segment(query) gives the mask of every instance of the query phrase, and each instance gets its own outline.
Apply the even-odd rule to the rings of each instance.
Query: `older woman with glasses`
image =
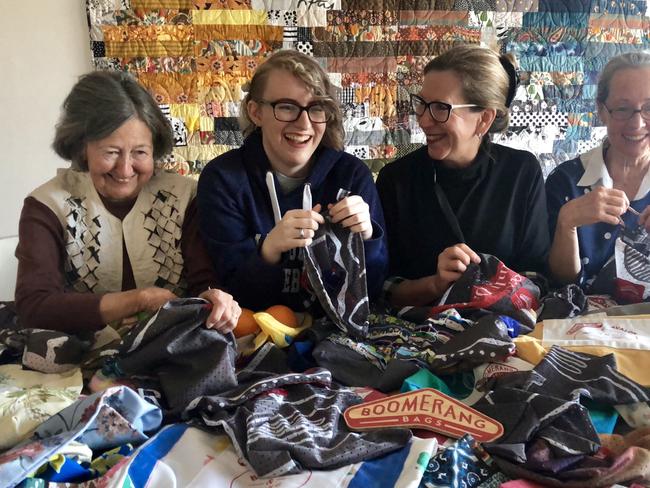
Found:
[[[516,91],[518,78],[512,58],[498,55],[491,50],[473,45],[460,45],[438,56],[426,65],[421,92],[411,95],[412,108],[426,137],[426,146],[384,167],[379,174],[377,184],[386,219],[390,261],[389,275],[394,276],[387,287],[389,299],[396,306],[429,304],[440,298],[451,284],[459,278],[471,262],[480,262],[478,252],[492,254],[516,271],[544,269],[549,245],[543,177],[538,161],[531,153],[491,143],[485,134],[504,131],[508,125],[508,110]]]
[[[641,225],[650,229],[650,134],[650,52],[639,51],[622,54],[611,59],[604,68],[599,79],[596,98],[599,117],[607,126],[607,137],[598,147],[558,166],[549,176],[546,184],[550,232],[553,240],[549,257],[549,267],[554,277],[561,282],[576,282],[587,286],[614,252],[615,242],[623,222],[627,226]]]
[[[225,153],[209,163],[203,171],[199,180],[198,199],[202,233],[218,273],[229,290],[244,307],[259,310],[274,304],[284,304],[296,310],[304,310],[306,297],[301,282],[303,253],[298,251],[310,244],[325,216],[362,236],[364,242],[368,288],[371,295],[381,290],[387,264],[387,251],[383,229],[384,223],[381,206],[370,171],[361,160],[343,151],[342,117],[333,87],[323,69],[311,58],[296,51],[284,50],[272,55],[255,71],[241,106],[241,127],[246,137],[242,147]],[[310,209],[302,209],[306,186],[316,206]]]
[[[237,323],[241,310],[231,295],[215,288],[218,282],[199,234],[196,204],[196,182],[192,179],[155,170],[155,163],[172,151],[173,135],[170,124],[151,95],[129,73],[98,71],[82,76],[65,99],[61,116],[56,128],[53,148],[60,157],[71,162],[71,167],[59,170],[56,176],[32,192],[25,200],[19,223],[18,264],[16,303],[21,325],[26,328],[53,329],[86,335],[107,325],[132,325],[141,312],[152,312],[178,296],[199,296],[211,302],[212,310],[205,325],[227,334]]]

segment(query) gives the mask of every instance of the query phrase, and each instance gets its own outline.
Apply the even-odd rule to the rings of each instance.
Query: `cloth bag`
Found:
[[[481,263],[471,263],[463,274],[448,290],[441,300],[439,305],[432,307],[429,311],[430,317],[450,308],[454,308],[463,314],[463,310],[487,310],[496,314],[510,316],[522,324],[532,328],[535,323],[535,315],[533,311],[539,307],[540,289],[532,281],[510,269],[496,257],[488,254],[479,254]]]
[[[624,227],[616,241],[614,254],[603,267],[592,283],[588,293],[599,293],[612,295],[618,303],[623,304],[637,303],[647,301],[650,296],[650,237],[645,229],[641,226],[634,227]]]
[[[366,337],[368,330],[369,303],[366,277],[365,254],[362,238],[359,233],[353,233],[339,224],[332,223],[328,211],[324,210],[322,214],[325,220],[324,224],[320,225],[314,236],[312,244],[305,249],[304,269],[307,275],[312,291],[317,297],[328,318],[341,330],[351,336],[361,339]],[[303,208],[308,209],[313,208],[309,184],[306,184],[303,196]],[[341,189],[338,196],[339,201],[350,193]]]

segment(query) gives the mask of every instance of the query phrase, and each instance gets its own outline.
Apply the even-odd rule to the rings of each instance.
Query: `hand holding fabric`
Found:
[[[367,240],[371,238],[373,233],[372,224],[370,215],[369,206],[360,195],[351,195],[341,200],[335,204],[328,205],[328,207],[332,222],[342,224],[344,228],[349,228],[352,233],[361,233],[363,240]]]
[[[309,246],[319,225],[324,223],[324,219],[320,213],[321,207],[318,203],[312,210],[293,209],[286,212],[282,218],[275,226],[267,236],[263,243],[261,250],[261,254],[265,261],[271,264],[275,264],[279,262],[283,253],[296,248]]]
[[[438,256],[437,273],[434,278],[436,286],[441,294],[447,289],[450,284],[458,280],[472,262],[479,264],[481,260],[477,253],[473,251],[470,247],[465,244],[460,243],[447,248]]]
[[[559,212],[558,221],[558,226],[562,226],[566,228],[573,229],[586,225],[602,222],[614,225],[618,224],[620,220],[620,216],[625,213],[629,205],[629,201],[625,193],[621,190],[602,187],[598,187],[582,196],[569,201],[563,205]]]
[[[199,297],[209,301],[212,305],[212,309],[205,323],[206,328],[213,328],[224,334],[229,332],[234,329],[241,314],[241,309],[238,303],[234,300],[233,296],[228,293],[218,289],[208,289],[202,293]]]

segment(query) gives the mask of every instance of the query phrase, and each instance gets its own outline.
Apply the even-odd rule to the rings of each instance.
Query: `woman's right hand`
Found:
[[[569,201],[562,206],[558,216],[558,226],[570,230],[574,230],[582,226],[602,222],[613,225],[617,225],[620,221],[620,216],[626,212],[630,204],[625,192],[621,190],[601,187],[597,187],[584,195]]]
[[[320,215],[321,205],[317,204],[312,210],[308,210],[296,209],[287,211],[280,221],[276,225],[267,236],[263,242],[261,250],[262,257],[268,264],[276,264],[280,261],[282,253],[300,247],[306,247],[310,245],[317,229],[319,225],[324,223],[324,217]]]
[[[437,273],[434,277],[434,282],[437,289],[437,293],[440,297],[451,284],[458,280],[468,267],[470,263],[480,263],[481,260],[477,253],[465,244],[460,243],[447,248],[438,256]]]

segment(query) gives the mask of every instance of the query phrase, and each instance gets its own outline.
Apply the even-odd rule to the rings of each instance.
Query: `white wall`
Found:
[[[56,168],[66,165],[50,148],[62,101],[80,74],[92,70],[84,0],[40,0],[36,2],[21,0],[0,0],[0,239],[13,243],[18,230],[18,221],[23,199],[32,189],[54,176]],[[0,299],[7,299],[15,280],[15,261],[5,252],[11,245],[0,245]]]

